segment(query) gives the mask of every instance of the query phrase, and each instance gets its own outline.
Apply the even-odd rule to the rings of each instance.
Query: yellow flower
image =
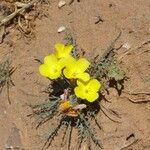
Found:
[[[74,45],[65,45],[61,43],[57,43],[56,45],[55,43],[56,54],[55,54],[57,58],[64,58],[70,55],[71,50],[72,52],[73,46]]]
[[[87,82],[85,82],[78,80],[77,81],[77,85],[78,85],[74,90],[76,96],[82,99],[85,99],[90,102],[94,102],[99,96],[98,92],[101,86],[100,82],[99,81],[95,79],[92,79]]]
[[[66,67],[68,65],[74,61],[76,59],[74,58],[70,55],[69,56],[59,59],[59,61],[61,64],[62,68]]]
[[[41,64],[39,68],[39,71],[41,75],[47,77],[51,79],[56,79],[61,76],[61,70],[63,67],[62,63],[60,62],[59,61],[54,54],[53,54],[46,56],[44,59],[44,64]]]
[[[69,79],[80,79],[84,81],[88,81],[90,79],[90,75],[89,74],[84,71],[86,71],[90,64],[86,59],[82,58],[78,59],[80,60],[76,60],[74,59],[70,60],[70,61],[66,66],[66,67],[63,72],[65,77]]]

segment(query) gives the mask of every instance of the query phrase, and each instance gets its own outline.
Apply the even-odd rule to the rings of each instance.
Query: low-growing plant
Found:
[[[55,118],[57,118],[56,124],[51,123],[50,131],[46,141],[42,149],[47,149],[51,144],[54,139],[58,134],[59,129],[61,128],[65,129],[64,134],[62,140],[61,146],[68,145],[68,150],[71,148],[72,129],[75,128],[78,130],[78,138],[76,150],[80,149],[83,142],[88,142],[88,147],[90,150],[92,145],[90,141],[94,141],[92,142],[101,150],[102,146],[97,136],[97,132],[91,123],[92,120],[95,121],[95,124],[100,130],[101,128],[96,118],[96,114],[102,109],[108,110],[107,108],[101,107],[100,101],[104,98],[100,91],[101,87],[105,85],[112,80],[116,81],[118,85],[117,89],[121,90],[120,85],[122,86],[120,81],[124,80],[124,74],[117,63],[113,58],[114,54],[112,45],[103,56],[99,58],[98,55],[91,63],[85,58],[80,56],[77,51],[75,43],[72,38],[68,33],[66,40],[69,40],[65,43],[67,44],[57,43],[55,47],[56,52],[45,57],[44,62],[40,65],[39,70],[40,74],[50,80],[48,91],[49,97],[48,101],[37,105],[30,105],[33,110],[32,116],[38,116],[39,117],[37,128],[46,122]],[[116,113],[110,110],[111,112]],[[107,87],[104,88],[107,89]]]
[[[9,96],[9,87],[10,85],[14,85],[14,84],[11,79],[11,77],[12,73],[16,70],[14,68],[9,65],[11,64],[9,60],[7,60],[5,61],[0,63],[0,93],[1,93],[4,86],[5,86],[6,84],[7,88],[8,101],[10,105],[11,103]]]

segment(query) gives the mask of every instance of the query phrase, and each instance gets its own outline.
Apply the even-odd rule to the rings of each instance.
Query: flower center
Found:
[[[72,75],[74,75],[72,76],[76,78],[77,74],[75,71]]]
[[[58,72],[58,70],[56,69],[54,69],[54,73]]]
[[[85,92],[87,95],[89,92],[89,90],[86,89]]]

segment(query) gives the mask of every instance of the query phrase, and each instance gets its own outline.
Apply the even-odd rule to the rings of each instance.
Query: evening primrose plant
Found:
[[[101,148],[101,144],[97,138],[96,132],[90,123],[88,118],[93,118],[98,111],[97,107],[99,102],[101,83],[98,79],[94,78],[90,75],[89,70],[91,63],[84,57],[76,57],[73,55],[73,51],[76,50],[74,44],[68,44],[58,43],[54,46],[55,50],[54,53],[48,54],[50,55],[45,56],[43,63],[40,64],[39,69],[39,73],[44,77],[50,80],[49,88],[46,90],[49,94],[49,101],[36,105],[31,105],[33,112],[31,116],[39,116],[37,128],[38,127],[47,122],[57,116],[58,120],[56,120],[56,124],[54,126],[50,121],[50,127],[52,127],[45,143],[42,149],[47,149],[51,144],[52,141],[57,134],[60,127],[64,126],[65,130],[63,139],[61,145],[65,145],[63,141],[68,141],[67,145],[69,150],[70,149],[71,135],[71,131],[73,127],[78,128],[78,146],[77,150],[81,147],[83,141],[92,140],[97,147]],[[70,136],[65,136],[69,134]]]
[[[73,149],[80,150],[83,143],[88,142],[88,149],[92,149],[93,142],[98,149],[102,149],[102,145],[100,142],[96,131],[100,131],[101,128],[96,117],[100,110],[109,118],[108,112],[118,117],[118,114],[114,111],[106,108],[99,102],[105,97],[101,94],[103,89],[108,89],[104,81],[120,79],[116,82],[120,83],[123,79],[122,73],[118,72],[119,68],[115,69],[115,71],[112,71],[111,68],[115,68],[110,64],[114,64],[113,54],[113,50],[112,45],[107,49],[103,56],[98,59],[98,57],[92,57],[95,59],[90,61],[77,52],[77,47],[73,39],[70,34],[67,34],[67,42],[65,44],[61,43],[56,43],[54,47],[56,49],[52,54],[45,56],[43,63],[40,64],[39,68],[39,72],[42,76],[47,78],[50,82],[48,87],[45,92],[49,94],[48,100],[42,103],[35,105],[30,105],[33,111],[33,112],[30,116],[38,117],[38,121],[37,128],[45,123],[49,124],[50,128],[46,136],[46,141],[43,146],[42,150],[47,149],[52,145],[52,142],[58,134],[58,132],[63,126],[63,135],[61,143],[61,147],[67,145],[68,150]],[[72,132],[73,128],[77,131],[78,139],[74,148],[71,143],[72,138]]]

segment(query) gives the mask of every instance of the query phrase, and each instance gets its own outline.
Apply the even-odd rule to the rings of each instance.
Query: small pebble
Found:
[[[21,131],[17,128],[15,126],[11,128],[11,131],[9,136],[6,142],[5,147],[7,149],[21,149],[19,150],[23,149],[23,146],[21,138]]]
[[[129,43],[125,43],[121,46],[124,48],[128,50],[131,48],[131,47]]]
[[[57,31],[59,32],[57,33],[60,33],[66,30],[66,27],[64,26],[60,26],[62,27],[59,27]]]
[[[59,0],[58,7],[59,8],[60,8],[66,5],[66,1],[62,0],[60,2]]]

